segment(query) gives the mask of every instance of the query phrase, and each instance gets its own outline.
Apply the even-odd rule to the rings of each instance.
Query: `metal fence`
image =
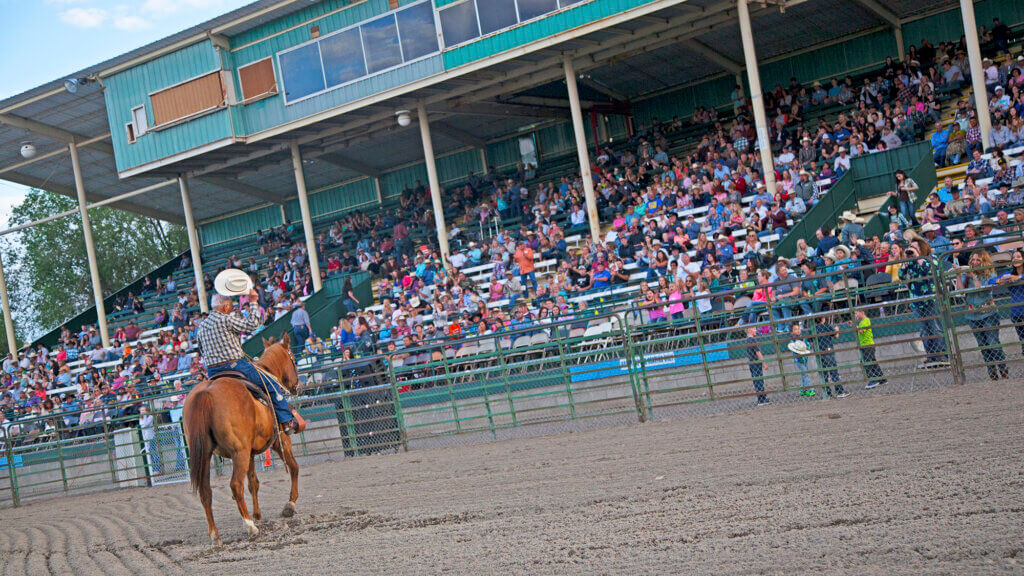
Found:
[[[349,362],[327,361],[304,368],[305,390],[293,403],[311,423],[294,441],[296,457],[305,464],[379,453],[746,409],[765,403],[784,404],[932,388],[990,378],[1020,377],[1024,349],[1024,277],[1004,274],[1013,260],[1024,275],[1024,256],[998,253],[993,263],[977,249],[963,254],[857,267],[832,267],[813,277],[785,277],[770,285],[775,293],[760,299],[767,285],[751,285],[677,301],[672,316],[662,306],[633,306],[617,311],[557,313],[551,320],[497,333],[446,341]],[[0,502],[13,504],[53,495],[187,480],[187,452],[180,429],[181,396],[166,395],[15,423],[4,437],[0,467]],[[230,462],[215,461],[215,474],[229,473]],[[280,466],[275,457],[259,455],[261,466]],[[973,258],[974,269],[957,267],[961,261]]]

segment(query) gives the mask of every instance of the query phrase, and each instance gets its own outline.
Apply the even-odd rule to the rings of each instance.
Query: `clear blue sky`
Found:
[[[252,0],[0,0],[0,88],[0,99],[9,97],[103,61],[205,21],[246,4]],[[0,223],[5,223],[11,207],[21,201],[26,188],[0,180]]]

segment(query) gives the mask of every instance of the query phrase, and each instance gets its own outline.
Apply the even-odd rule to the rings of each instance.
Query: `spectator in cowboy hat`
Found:
[[[921,232],[931,247],[934,253],[939,256],[951,250],[952,246],[950,242],[941,232],[941,225],[934,223],[926,223],[920,227]]]
[[[840,216],[843,223],[840,234],[840,243],[848,245],[855,243],[857,239],[863,239],[865,234],[863,225],[865,221],[848,209]]]
[[[800,198],[808,208],[812,206],[815,193],[814,183],[811,179],[810,174],[807,170],[800,170],[798,180],[793,187],[793,196]]]

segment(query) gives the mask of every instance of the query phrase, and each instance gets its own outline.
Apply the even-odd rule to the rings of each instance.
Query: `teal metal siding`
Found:
[[[576,151],[575,138],[573,128],[570,122],[566,122],[542,128],[536,131],[536,137],[541,159],[564,154]]]
[[[676,115],[682,117],[689,116],[699,105],[717,107],[729,103],[730,93],[735,85],[733,76],[729,75],[717,78],[692,86],[685,87],[672,92],[633,102],[632,110],[636,126],[650,126],[654,117],[665,121]]]
[[[517,165],[521,159],[518,143],[518,137],[514,137],[509,139],[493,143],[488,144],[486,148],[486,152],[488,164],[500,170]]]
[[[480,174],[486,170],[481,166],[479,149],[473,148],[450,154],[436,159],[439,181],[444,185],[460,181],[464,181],[470,171]]]
[[[934,45],[943,40],[950,40],[957,39],[964,34],[964,30],[959,5],[951,10],[903,24],[903,30],[906,47],[919,46],[922,39],[927,37]],[[1011,26],[1024,22],[1024,3],[1019,0],[985,0],[980,2],[976,2],[974,6],[976,22],[991,30],[992,17],[999,17],[1003,23]]]
[[[408,185],[410,189],[414,187],[416,181],[419,180],[426,186],[428,181],[425,164],[421,163],[404,167],[381,175],[381,185],[382,199],[384,204],[388,204],[394,202],[401,194],[403,187]]]
[[[791,77],[795,77],[804,83],[819,80],[823,81],[850,71],[872,67],[884,61],[887,56],[897,57],[897,53],[894,35],[890,29],[884,29],[855,38],[847,41],[800,54],[782,60],[760,65],[762,88],[766,91],[773,89],[777,85],[788,86]]]
[[[270,205],[222,219],[207,223],[200,226],[200,234],[203,245],[208,246],[253,234],[258,230],[282,225],[280,209],[278,205]]]
[[[241,46],[261,40],[269,36],[299,25],[307,21],[316,20],[303,27],[306,31],[306,39],[308,39],[308,26],[321,25],[323,15],[328,13],[354,4],[353,8],[357,6],[372,5],[375,1],[361,2],[355,3],[349,0],[324,0],[313,3],[308,7],[240,33],[230,39],[233,46]],[[322,27],[322,33],[327,33]],[[387,5],[386,0],[383,5]]]
[[[235,107],[235,125],[240,134],[250,135],[376,94],[442,72],[443,66],[441,55],[437,54],[395,69],[372,76],[286,106],[281,94],[246,105]],[[309,27],[319,25],[321,37],[389,11],[388,0],[367,0],[333,14],[319,18],[293,30],[287,29],[307,20],[344,6],[345,2],[327,2],[317,6],[317,10],[303,10],[301,18],[295,15],[271,22],[232,39],[232,46],[252,45],[233,51],[234,75],[237,84],[237,68],[268,57],[272,57],[279,90],[281,86],[281,75],[277,55],[280,51],[311,41]]]
[[[114,75],[104,80],[105,86],[104,95],[111,132],[117,170],[123,171],[233,136],[227,109],[167,129],[149,132],[140,136],[134,144],[128,144],[125,124],[131,122],[131,108],[145,105],[151,128],[153,123],[153,115],[149,94],[221,68],[217,49],[208,41],[204,41]]]
[[[580,4],[529,22],[453,48],[444,52],[444,68],[448,70],[495,55],[520,46],[526,45],[589,23],[648,4],[652,0],[592,0],[591,2]],[[441,0],[435,0],[435,5],[439,5]]]
[[[377,205],[376,188],[372,178],[363,178],[309,194],[309,201],[311,218],[315,220],[321,217],[337,214],[357,208],[368,208]],[[301,221],[301,214],[297,198],[287,202],[286,211],[289,221]]]

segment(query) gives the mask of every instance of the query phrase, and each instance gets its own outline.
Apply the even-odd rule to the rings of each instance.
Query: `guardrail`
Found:
[[[347,362],[327,359],[302,369],[307,388],[293,403],[311,423],[307,430],[294,438],[296,454],[302,464],[394,451],[747,409],[762,403],[785,404],[846,395],[885,394],[1022,375],[1024,349],[1024,278],[1014,277],[989,284],[996,275],[975,271],[965,285],[965,269],[953,267],[948,253],[937,260],[907,260],[896,278],[879,276],[885,264],[831,269],[811,278],[788,277],[771,285],[777,295],[765,300],[752,300],[753,286],[682,299],[674,316],[665,316],[658,307],[637,306],[614,312],[567,312],[546,321]],[[166,395],[87,409],[16,422],[4,435],[0,463],[0,503],[18,504],[32,499],[126,486],[152,485],[187,480],[187,458],[180,427],[180,396]],[[997,255],[997,264],[981,263],[978,270],[1005,270],[1007,256]],[[789,297],[789,288],[799,284],[814,296]],[[217,461],[214,473],[223,473],[230,463]]]

